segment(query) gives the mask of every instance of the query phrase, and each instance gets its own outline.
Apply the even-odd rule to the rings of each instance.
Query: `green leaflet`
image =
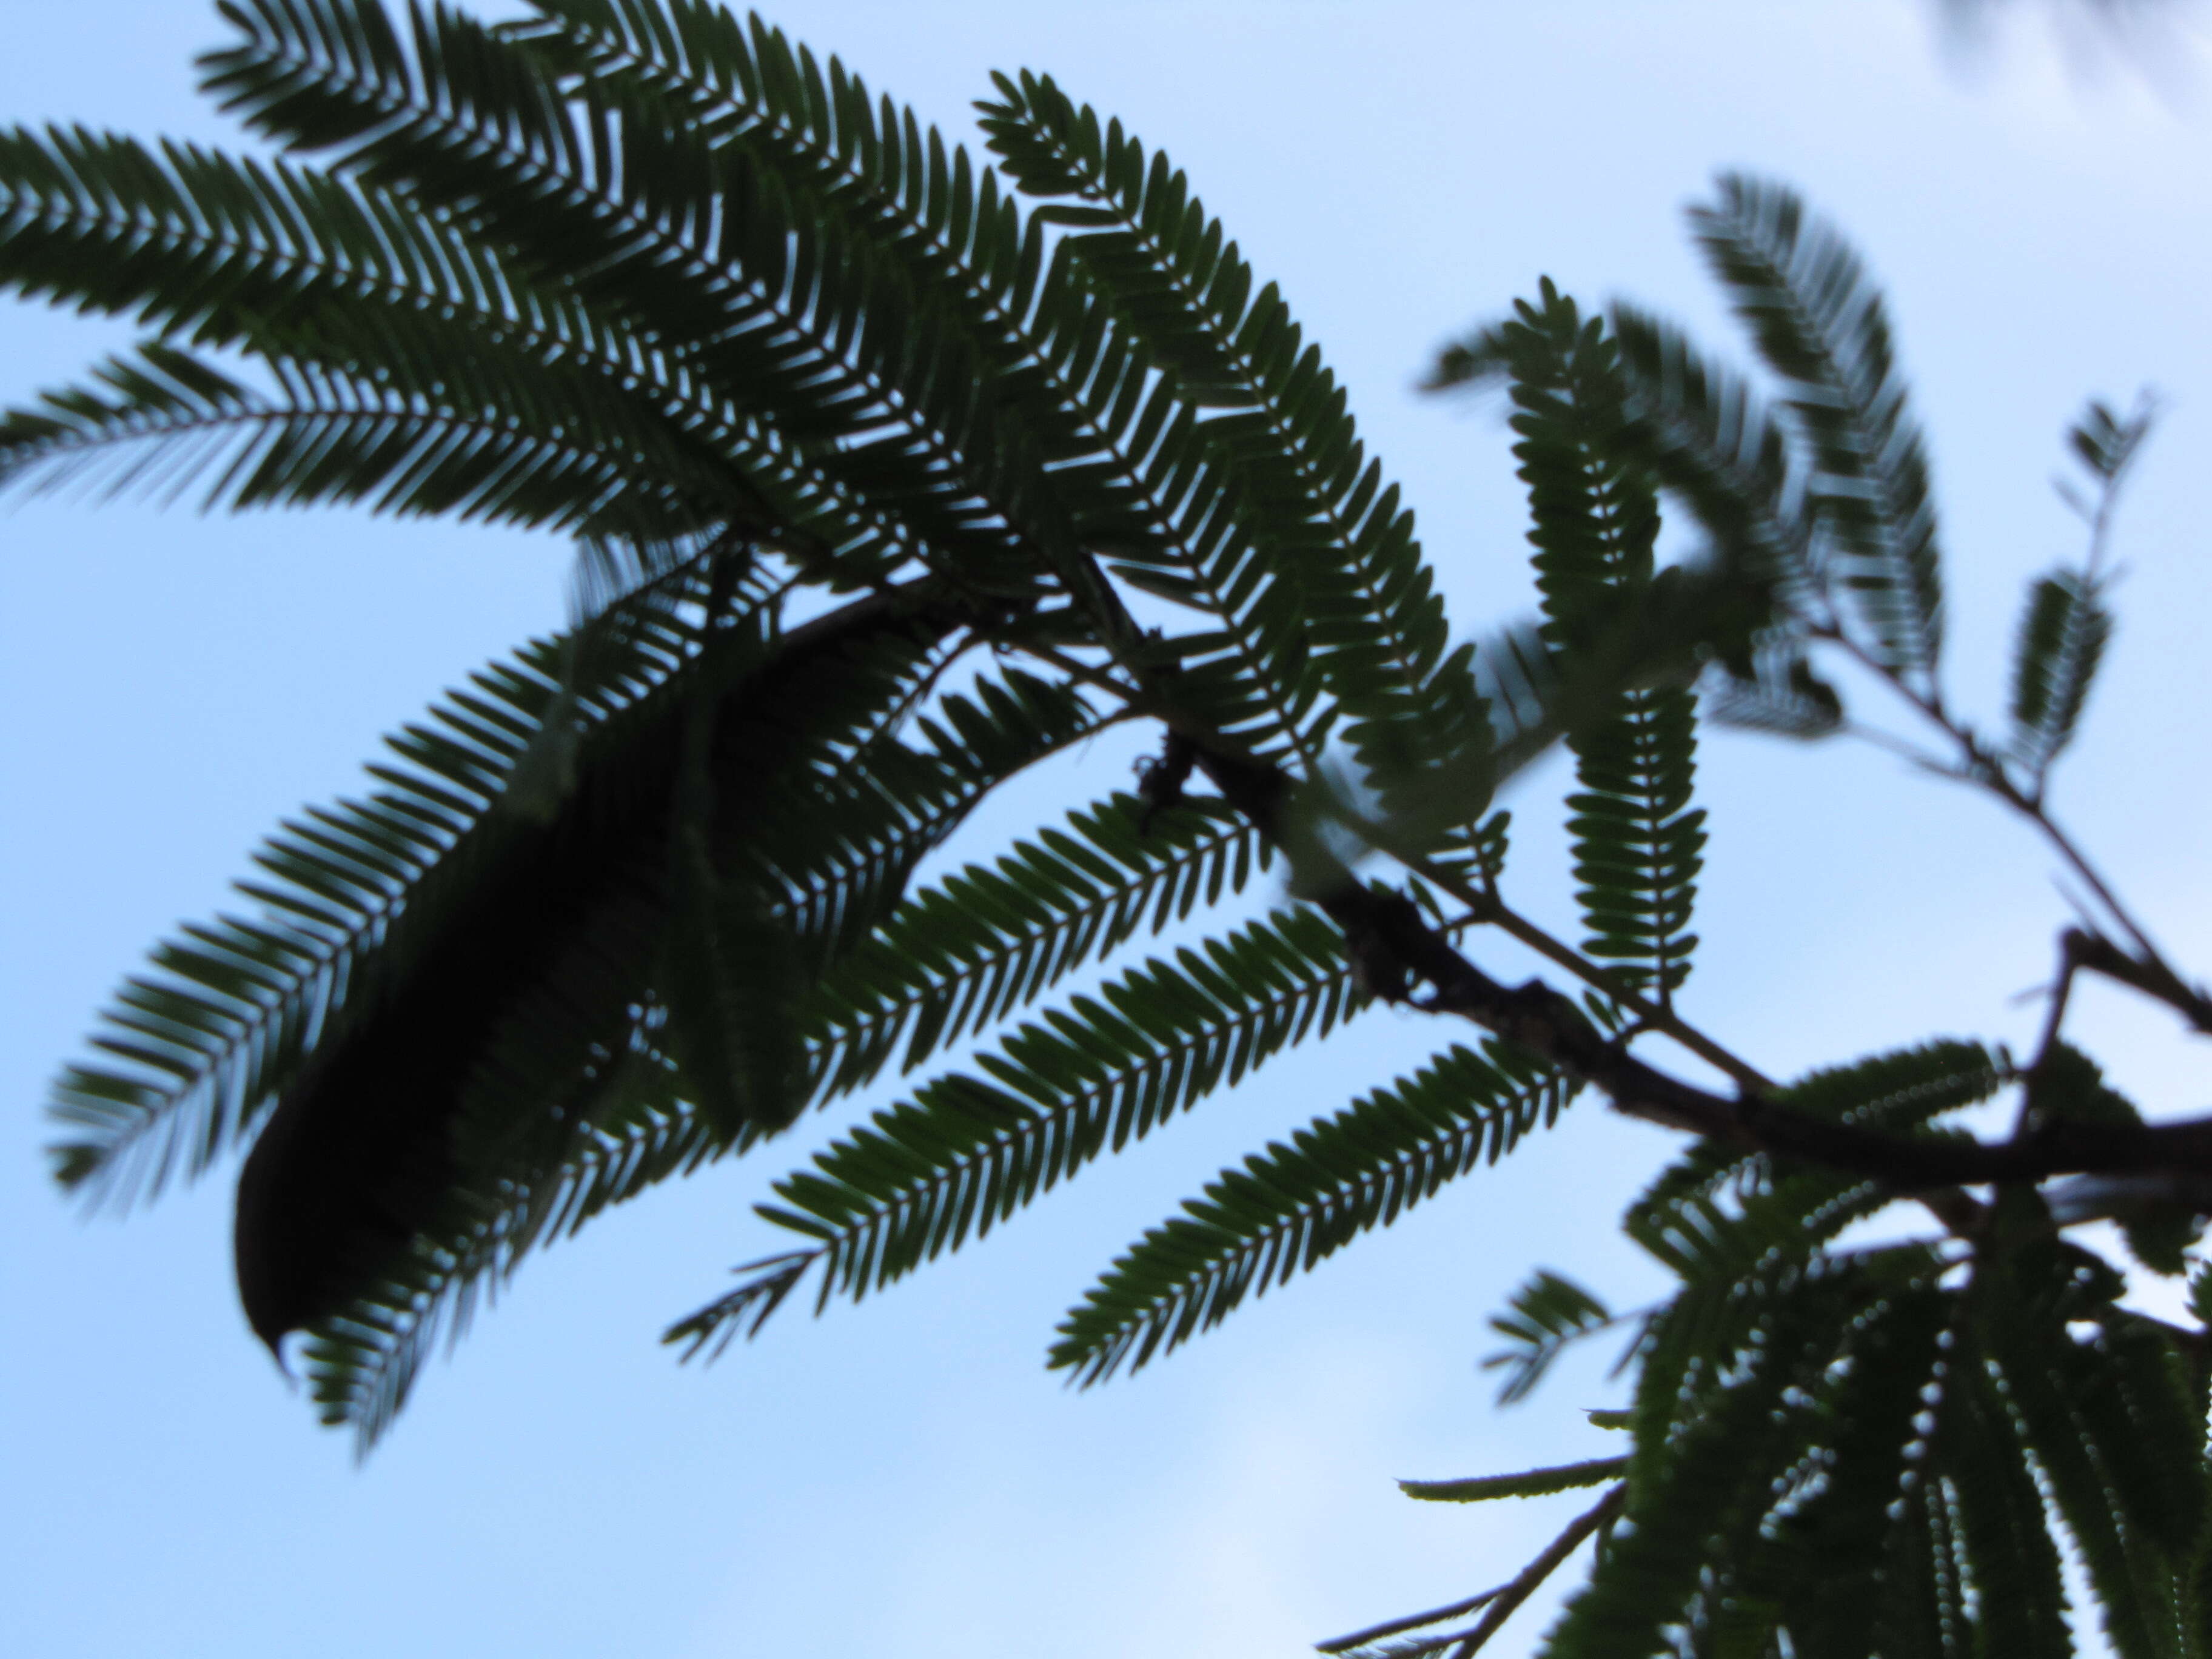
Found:
[[[1655,577],[1653,550],[1660,523],[1655,487],[1646,470],[1622,458],[1626,394],[1617,348],[1601,319],[1589,318],[1547,280],[1536,301],[1516,301],[1516,314],[1443,362],[1431,384],[1443,386],[1498,372],[1508,380],[1519,475],[1529,490],[1535,572],[1545,605],[1544,639],[1571,677],[1622,617],[1641,611]],[[1696,939],[1687,931],[1705,839],[1703,811],[1689,806],[1695,744],[1693,700],[1683,684],[1630,685],[1598,696],[1565,731],[1583,789],[1567,798],[1579,899],[1589,933],[1583,951],[1611,965],[1626,988],[1666,1004],[1686,975]]]
[[[1782,1098],[1798,1109],[1865,1127],[1909,1133],[1943,1114],[1990,1097],[2006,1079],[1998,1058],[1980,1042],[1942,1040],[1811,1072],[1783,1091]],[[1853,1217],[1888,1200],[1861,1181],[1799,1169],[1778,1177],[1770,1161],[1712,1141],[1698,1144],[1658,1177],[1629,1211],[1630,1227],[1656,1224],[1662,1215],[1686,1202],[1709,1200],[1731,1191],[1780,1194],[1798,1223],[1817,1222],[1818,1232],[1799,1232],[1797,1249],[1810,1249]]]
[[[860,505],[664,343],[470,237],[463,227],[380,186],[168,144],[157,155],[126,139],[76,132],[0,133],[0,283],[111,313],[135,312],[167,331],[263,357],[281,383],[282,399],[236,392],[196,409],[164,396],[158,364],[152,401],[116,400],[114,386],[63,395],[71,409],[20,411],[18,450],[54,469],[181,467],[226,463],[216,493],[258,502],[352,498],[412,512],[452,510],[537,522],[651,526],[691,501],[757,520],[766,499],[786,523],[879,568],[913,533]],[[83,449],[103,432],[128,441],[122,459],[103,463]],[[726,458],[738,457],[750,485],[732,476]]]
[[[2205,1510],[2205,1437],[2202,1403],[2168,1338],[2109,1305],[2120,1289],[2118,1275],[2086,1253],[2054,1242],[2031,1245],[1985,1270],[1980,1285],[1991,1371],[1989,1387],[2007,1425],[2034,1457],[2087,1567],[2112,1647],[2126,1659],[2176,1659],[2195,1647],[2182,1614]],[[2074,1320],[2094,1320],[2097,1334],[2086,1340],[2075,1334]]]
[[[1984,1370],[1962,1365],[1942,1428],[1945,1483],[1955,1497],[1960,1553],[1971,1583],[1977,1588],[2002,1584],[2007,1593],[1977,1600],[1978,1650],[2014,1652],[2063,1659],[2074,1650],[2063,1616],[2067,1605],[2057,1551],[2049,1533],[2043,1498],[2014,1441],[2002,1399]]]
[[[1787,1467],[1801,1397],[1815,1397],[1831,1356],[1838,1318],[1856,1288],[1849,1274],[1788,1275],[1746,1291],[1756,1297],[1756,1310],[1741,1317],[1759,1341],[1735,1352],[1732,1369],[1719,1368],[1729,1349],[1693,1339],[1701,1363],[1683,1372],[1647,1362],[1638,1388],[1638,1445],[1630,1466],[1628,1510],[1589,1582],[1547,1638],[1546,1653],[1568,1659],[1655,1652],[1665,1626],[1686,1624],[1692,1631],[1716,1629],[1745,1613],[1765,1624],[1771,1612],[1739,1602],[1744,1589],[1732,1566],[1778,1496],[1770,1484],[1773,1472]],[[1688,1313],[1687,1304],[1663,1318],[1655,1348],[1669,1340],[1664,1327]]]
[[[1301,906],[1120,976],[1101,992],[1022,1027],[976,1063],[983,1077],[956,1073],[922,1087],[910,1103],[884,1112],[775,1187],[781,1205],[759,1206],[767,1218],[814,1242],[802,1257],[781,1258],[723,1298],[671,1328],[666,1340],[720,1350],[769,1295],[780,1300],[799,1272],[820,1265],[819,1307],[839,1293],[858,1299],[991,1229],[1106,1152],[1117,1151],[1310,1036],[1321,1036],[1370,1005],[1352,984],[1338,933],[1319,914]]]
[[[2008,756],[2027,775],[2031,793],[2040,794],[2052,763],[2071,739],[2112,631],[2112,618],[2104,604],[2101,586],[2087,574],[2062,568],[2032,584],[2016,636]]]
[[[942,327],[873,246],[810,218],[776,180],[594,81],[556,89],[526,43],[443,9],[420,18],[410,52],[371,0],[262,0],[238,12],[242,43],[207,58],[207,88],[258,127],[299,145],[337,149],[339,165],[374,180],[404,179],[410,193],[468,223],[474,234],[511,242],[532,264],[670,343],[700,375],[764,415],[827,478],[902,521],[923,544],[957,549],[972,580],[1034,585],[1036,572],[1018,549],[1014,526],[1060,546],[1020,431],[987,412],[974,393],[981,379],[962,333]]]
[[[1687,975],[1698,937],[1688,931],[1705,838],[1704,809],[1690,807],[1695,716],[1692,696],[1685,690],[1630,692],[1614,720],[1572,740],[1583,791],[1568,798],[1578,896],[1589,935],[1583,945],[1586,954],[1609,965],[1629,988],[1656,998],[1664,1007]]]
[[[1388,1224],[1450,1181],[1506,1154],[1533,1128],[1550,1127],[1575,1090],[1555,1072],[1492,1042],[1480,1054],[1455,1046],[1413,1074],[1363,1098],[1220,1176],[1177,1217],[1150,1232],[1113,1265],[1061,1324],[1049,1361],[1084,1385],[1106,1379],[1125,1364],[1133,1370],[1222,1321],[1245,1300],[1315,1267],[1362,1233]]]
[[[1923,1586],[1893,1547],[1896,1510],[1913,1495],[1923,1449],[1915,1420],[1946,1375],[1944,1350],[1954,1308],[1931,1283],[1910,1281],[1871,1301],[1847,1330],[1841,1346],[1843,1374],[1819,1395],[1804,1424],[1806,1450],[1794,1462],[1791,1489],[1747,1550],[1742,1581],[1748,1598],[1776,1607],[1803,1659],[1857,1659],[1873,1649],[1884,1617],[1911,1617]]]
[[[204,360],[155,341],[95,368],[93,386],[58,389],[0,419],[0,486],[46,489],[85,483],[106,494],[152,493],[171,501],[202,475],[215,475],[201,494],[204,508],[349,504],[398,514],[433,514],[645,539],[665,538],[750,511],[754,496],[600,393],[593,380],[511,358],[490,361],[410,350],[439,327],[393,322],[378,344],[396,358],[438,362],[434,387],[357,375],[351,364],[382,353],[343,352],[337,367],[293,357],[275,366],[276,396],[258,393]]]
[[[1751,386],[1732,369],[1706,358],[1678,328],[1628,305],[1614,304],[1607,315],[1628,386],[1624,408],[1628,437],[1665,485],[1680,497],[1711,539],[1724,565],[1751,580],[1772,584],[1791,611],[1809,615],[1821,596],[1823,576],[1804,469],[1784,427]]]
[[[1276,579],[1263,574],[1237,526],[1264,501],[1227,495],[1220,422],[1195,420],[1191,404],[1207,398],[1186,381],[1152,384],[1158,347],[1142,317],[1109,305],[1081,274],[1091,238],[1061,240],[1045,269],[1041,216],[1023,224],[987,173],[980,192],[969,185],[966,160],[887,103],[878,114],[860,83],[831,59],[825,72],[766,26],[690,10],[665,20],[640,0],[562,0],[526,31],[619,84],[648,87],[714,126],[719,143],[741,149],[831,219],[888,242],[888,252],[923,292],[940,284],[979,350],[1002,366],[1006,398],[1057,462],[1052,484],[1082,535],[1124,562],[1131,580],[1212,613],[1222,629],[1182,641],[1177,698],[1225,731],[1243,732],[1263,747],[1290,739],[1310,765],[1318,754],[1319,732],[1308,730],[1321,685],[1307,657],[1319,612],[1267,602]],[[1176,280],[1174,249],[1154,248],[1151,277],[1153,286]],[[1386,609],[1398,596],[1370,584],[1365,602]],[[1427,579],[1402,556],[1401,577]]]

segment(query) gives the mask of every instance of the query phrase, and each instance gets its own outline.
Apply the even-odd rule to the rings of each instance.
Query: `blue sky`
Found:
[[[1620,1399],[1594,1360],[1509,1413],[1491,1406],[1483,1321],[1539,1262],[1632,1302],[1656,1281],[1611,1232],[1619,1206],[1666,1152],[1668,1138],[1582,1104],[1560,1130],[1137,1378],[1073,1395],[1042,1369],[1050,1328],[1103,1265],[1225,1163],[1451,1040],[1417,1016],[1386,1014],[1277,1068],[882,1299],[813,1322],[795,1310],[714,1369],[678,1368],[654,1336],[775,1241],[748,1207],[809,1140],[655,1194],[531,1265],[360,1469],[249,1341],[228,1289],[227,1172],[123,1223],[75,1218],[45,1182],[40,1100],[100,1000],[161,933],[218,906],[249,845],[283,812],[350,787],[377,738],[477,662],[559,617],[567,551],[552,540],[327,514],[229,519],[40,499],[0,514],[0,1646],[28,1656],[649,1655],[700,1659],[793,1649],[943,1656],[1267,1655],[1496,1582],[1563,1516],[1409,1504],[1392,1477],[1462,1475],[1598,1451],[1577,1409]],[[1791,179],[1847,228],[1887,282],[1935,454],[1955,598],[1952,680],[1966,709],[1993,714],[2021,583],[2079,540],[2047,483],[2080,401],[2155,383],[2171,405],[2120,524],[2122,634],[2058,803],[2187,965],[2212,967],[2212,886],[2203,854],[2212,594],[2198,497],[2212,451],[2212,127],[2185,33],[2136,61],[2069,52],[2032,15],[1961,65],[1916,4],[1703,3],[869,4],[817,0],[770,15],[962,137],[991,69],[1041,68],[1170,152],[1322,343],[1410,501],[1463,632],[1527,607],[1522,515],[1495,413],[1437,406],[1409,389],[1437,344],[1549,275],[1589,298],[1628,293],[1734,346],[1680,232],[1679,210],[1723,166]],[[1802,751],[1738,737],[1708,744],[1701,781],[1713,818],[1696,1016],[1778,1073],[1939,1031],[2024,1037],[2063,906],[2043,852],[1989,809],[1863,748]],[[0,66],[0,117],[230,139],[191,89],[190,54],[219,35],[211,9],[159,0],[17,7]],[[2204,1110],[2194,1057],[2159,1024],[2093,990],[2080,1018],[2151,1110]],[[129,333],[14,303],[0,306],[0,398],[19,401]],[[1104,744],[994,805],[957,850],[964,857],[1088,794],[1129,757]],[[1571,927],[1547,770],[1515,803],[1531,828],[1511,880],[1528,909]]]

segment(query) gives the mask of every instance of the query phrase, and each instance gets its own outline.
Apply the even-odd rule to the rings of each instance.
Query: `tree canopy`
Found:
[[[1418,1644],[1471,1648],[1583,1536],[1605,1541],[1548,1650],[1895,1653],[2067,1645],[2057,1539],[2072,1538],[2123,1653],[2199,1650],[2205,1385],[2202,1337],[2124,1306],[2122,1274],[2064,1230],[2118,1217],[2142,1266],[2175,1273],[2204,1200],[2206,1124],[2145,1121],[2063,1034],[2075,977],[2099,975],[2211,1031],[2212,1012],[2045,805],[2110,632],[2106,526],[2149,416],[2094,406],[2075,432],[2091,550],[2030,590],[2004,732],[1972,730],[1945,699],[1942,573],[1926,461],[1879,293],[1844,240],[1782,185],[1728,177],[1692,226],[1763,366],[1754,380],[1633,307],[1593,313],[1548,285],[1441,358],[1437,387],[1504,386],[1528,489],[1541,612],[1455,642],[1411,524],[1320,355],[1167,160],[1042,76],[1002,77],[983,107],[984,163],[763,24],[675,0],[546,0],[513,26],[350,0],[251,0],[204,73],[224,106],[311,166],[61,130],[0,137],[0,278],[18,292],[139,319],[147,341],[0,425],[0,479],[193,489],[224,507],[337,501],[549,528],[580,544],[574,625],[491,665],[394,738],[366,793],[288,823],[259,851],[242,909],[162,945],[55,1087],[58,1177],[94,1200],[127,1205],[246,1146],[235,1215],[240,1299],[272,1349],[296,1331],[326,1419],[382,1433],[434,1340],[532,1249],[665,1177],[769,1142],[804,1113],[915,1072],[925,1079],[778,1186],[763,1216],[790,1242],[669,1334],[689,1352],[757,1332],[792,1294],[860,1297],[965,1244],[1093,1161],[1368,1008],[1392,1003],[1442,1020],[1434,1060],[1233,1169],[1112,1267],[1063,1324],[1052,1363],[1087,1382],[1145,1364],[1515,1146],[1584,1093],[1695,1138],[1627,1218],[1680,1291],[1630,1316],[1546,1273],[1499,1319],[1510,1393],[1526,1393],[1565,1344],[1607,1328],[1633,1336],[1630,1451],[1570,1469],[1416,1490],[1452,1499],[1604,1486],[1601,1502],[1468,1629]],[[1838,666],[1922,722],[1925,762],[2033,824],[2084,890],[2033,1054],[1924,1036],[1786,1083],[1767,1078],[1684,1011],[1705,832],[1692,791],[1701,720],[1816,741],[1850,734]],[[1072,805],[998,860],[917,887],[913,874],[994,788],[1096,732],[1138,721],[1160,735],[1139,787]],[[1583,937],[1556,938],[1507,902],[1504,787],[1564,744]],[[1266,914],[1147,956],[1149,939],[1273,883]],[[1509,986],[1480,965],[1491,936],[1537,951],[1553,978]],[[1923,1210],[1934,1231],[1869,1247],[1846,1230],[1893,1206]],[[2004,1091],[2017,1127],[1978,1139],[1943,1118]],[[1695,532],[1684,557],[1659,557],[1662,505]]]

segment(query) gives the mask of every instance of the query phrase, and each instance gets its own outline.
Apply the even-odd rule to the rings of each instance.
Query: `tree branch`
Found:
[[[2051,1121],[2002,1144],[1960,1139],[1905,1139],[1805,1113],[1756,1095],[1723,1096],[1682,1081],[1628,1054],[1590,1022],[1571,999],[1539,980],[1508,988],[1469,963],[1403,894],[1370,888],[1340,862],[1309,896],[1342,928],[1354,958],[1389,963],[1431,991],[1413,1006],[1463,1017],[1602,1091],[1622,1113],[1675,1129],[1868,1176],[1902,1194],[1986,1183],[2031,1182],[2065,1173],[2212,1174],[2212,1118],[2137,1126]],[[1284,841],[1291,781],[1274,766],[1215,750],[1200,739],[1198,766],[1233,807],[1279,846]]]

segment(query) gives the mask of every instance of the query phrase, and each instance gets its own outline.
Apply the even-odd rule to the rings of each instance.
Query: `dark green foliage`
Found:
[[[998,77],[1000,100],[981,106],[992,147],[1023,191],[1048,202],[1038,216],[1069,229],[1054,252],[1098,292],[1184,401],[1221,412],[1194,424],[1203,455],[1184,509],[1211,546],[1206,604],[1252,638],[1251,661],[1298,665],[1311,648],[1348,741],[1390,808],[1396,792],[1480,768],[1489,734],[1464,649],[1450,652],[1442,605],[1413,535],[1413,518],[1357,438],[1344,395],[1272,285],[1254,295],[1251,271],[1165,157],[1066,97],[1048,76]],[[1200,600],[1188,577],[1125,562],[1122,574],[1171,599]]]
[[[1317,349],[1166,157],[1033,73],[998,78],[981,161],[768,26],[693,0],[542,0],[510,25],[376,0],[227,0],[231,40],[202,61],[210,92],[288,156],[263,161],[71,130],[0,132],[0,288],[142,326],[142,345],[0,418],[0,487],[191,494],[221,507],[352,504],[559,530],[584,547],[574,626],[482,671],[392,738],[362,798],[303,811],[263,846],[241,908],[159,947],[54,1087],[62,1185],[125,1206],[244,1146],[234,1232],[241,1301],[272,1347],[300,1330],[314,1401],[367,1444],[391,1423],[425,1358],[532,1249],[633,1195],[973,1043],[781,1182],[762,1214],[801,1240],[669,1334],[693,1352],[752,1332],[812,1273],[817,1309],[884,1288],[1380,1000],[1487,1032],[1231,1168],[1115,1263],[1061,1327],[1050,1359],[1083,1383],[1142,1366],[1547,1127],[1583,1086],[1694,1139],[1624,1218],[1675,1287],[1630,1316],[1543,1272],[1493,1322],[1510,1402],[1585,1335],[1623,1332],[1629,1449],[1573,1466],[1407,1488],[1456,1502],[1603,1486],[1598,1502],[1497,1589],[1330,1644],[1344,1650],[1474,1613],[1406,1650],[1471,1653],[1587,1540],[1597,1561],[1542,1649],[1550,1658],[1942,1659],[2069,1652],[2069,1550],[2122,1659],[2201,1659],[2210,1651],[2206,1338],[2130,1310],[2124,1276],[2068,1230],[2115,1220],[2144,1267],[2180,1273],[2207,1209],[2205,1128],[2138,1112],[2063,1032],[2075,976],[2096,973],[2212,1030],[2212,1012],[2042,808],[2112,635],[2106,534],[2151,417],[2094,404],[2072,433],[2091,547],[2030,586],[2001,743],[1949,715],[1938,672],[1945,605],[1929,474],[1876,289],[1845,240],[1782,186],[1729,177],[1692,223],[1777,387],[1771,395],[1633,307],[1591,314],[1552,286],[1442,356],[1430,384],[1505,389],[1541,612],[1456,644],[1412,522]],[[1771,1083],[1684,1007],[1705,826],[1692,799],[1699,716],[1808,739],[1854,731],[1829,676],[1839,660],[1885,681],[1940,751],[1920,757],[2041,832],[2087,893],[2033,1058],[1931,1042]],[[1158,726],[1143,780],[911,891],[919,869],[1000,785],[1114,724]],[[1501,787],[1564,742],[1580,948],[1510,903]],[[1496,928],[1565,980],[1506,986],[1481,967]],[[2008,1139],[1938,1120],[2016,1088]],[[1659,562],[1662,507],[1696,532],[1684,559]],[[1260,921],[1246,889],[1289,872]],[[1668,1070],[1686,1051],[1725,1085]]]
[[[766,1218],[816,1241],[806,1257],[822,1264],[821,1303],[841,1292],[857,1299],[990,1229],[1105,1152],[1116,1151],[1309,1036],[1322,1036],[1369,1003],[1354,987],[1336,934],[1318,914],[1298,908],[1128,974],[1043,1022],[1024,1025],[977,1063],[986,1078],[956,1073],[936,1081],[776,1185],[780,1204],[759,1206]],[[757,1278],[672,1329],[670,1340],[720,1346],[764,1292]],[[794,1258],[780,1258],[771,1274],[780,1284]]]
[[[2150,429],[2154,407],[2147,401],[2124,422],[2095,401],[2069,434],[2074,452],[2096,483],[2097,498],[2093,504],[2063,483],[2060,492],[2092,526],[2088,559],[2079,568],[2063,565],[2031,584],[2016,636],[2010,710],[2012,727],[2004,757],[2016,769],[2030,799],[2041,798],[2052,763],[2071,740],[2112,633],[2112,622],[2104,599],[2109,579],[2101,568],[2107,530],[2118,489]]]
[[[1494,1042],[1481,1054],[1456,1047],[1407,1079],[1315,1124],[1222,1175],[1179,1216],[1152,1231],[1109,1271],[1060,1327],[1050,1361],[1084,1384],[1105,1379],[1126,1364],[1133,1370],[1224,1319],[1246,1299],[1312,1267],[1362,1232],[1389,1223],[1451,1180],[1505,1155],[1532,1128],[1550,1126],[1574,1089],[1555,1072]]]
[[[872,939],[834,966],[811,994],[805,1026],[820,1031],[814,1061],[824,1091],[840,1094],[864,1085],[896,1056],[902,1070],[913,1070],[939,1049],[1033,1001],[1059,980],[1142,932],[1155,933],[1236,893],[1271,863],[1269,848],[1214,803],[1195,801],[1150,816],[1146,804],[1125,793],[1070,816],[1065,830],[1043,831],[1036,842],[1019,843],[993,866],[974,866],[911,898]]]
[[[2071,739],[2111,632],[2111,619],[2096,584],[2080,573],[2063,570],[2033,583],[2018,631],[2011,712],[2014,728],[2008,752],[2039,792],[2051,763]]]
[[[1546,644],[1571,665],[1605,638],[1614,620],[1641,607],[1651,586],[1660,513],[1649,471],[1624,456],[1625,394],[1616,347],[1601,319],[1587,319],[1547,280],[1537,302],[1517,301],[1516,316],[1441,359],[1429,383],[1437,389],[1503,374],[1513,406],[1514,453],[1530,498],[1534,564],[1544,606]],[[1665,1004],[1686,977],[1696,939],[1687,930],[1705,840],[1703,811],[1689,806],[1695,746],[1693,701],[1685,685],[1664,684],[1620,690],[1580,715],[1567,735],[1583,788],[1566,799],[1589,957],[1613,965],[1620,984]]]
[[[1806,507],[1824,534],[1815,549],[1816,569],[1833,561],[1832,593],[1862,643],[1883,665],[1932,681],[1942,639],[1942,595],[1935,518],[1924,449],[1893,357],[1886,307],[1855,252],[1788,189],[1731,174],[1719,180],[1717,202],[1691,213],[1696,235],[1762,355],[1788,387],[1789,407],[1811,451]]]

